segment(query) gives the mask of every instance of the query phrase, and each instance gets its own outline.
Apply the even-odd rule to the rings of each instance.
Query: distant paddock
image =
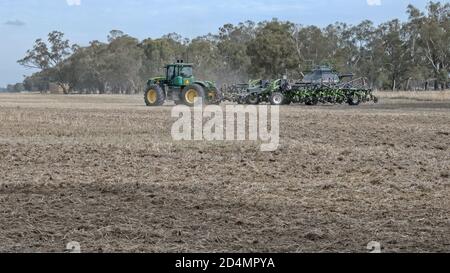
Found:
[[[423,101],[446,101],[450,100],[450,90],[443,91],[378,91],[374,93],[380,98],[397,99],[411,99]]]

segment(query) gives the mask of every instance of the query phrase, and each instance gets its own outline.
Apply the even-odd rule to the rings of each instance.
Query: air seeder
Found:
[[[303,81],[291,83],[286,79],[278,79],[269,81],[263,80],[251,83],[246,90],[241,90],[240,94],[234,94],[231,96],[227,94],[226,97],[233,97],[235,102],[243,104],[257,104],[267,102],[273,105],[280,105],[294,103],[303,103],[307,105],[314,105],[321,103],[341,104],[346,103],[350,105],[359,105],[360,103],[372,101],[378,102],[378,99],[372,94],[372,90],[367,87],[367,80],[364,78],[353,79],[353,74],[339,75],[330,68],[325,66],[314,69],[311,73],[304,76]]]
[[[164,67],[165,71],[165,76],[152,78],[147,82],[147,89],[144,98],[147,106],[162,106],[166,100],[172,100],[177,104],[184,104],[188,106],[194,106],[195,100],[197,98],[202,98],[204,103],[211,104],[219,104],[222,100],[222,96],[220,91],[216,87],[214,83],[210,81],[200,81],[196,80],[193,74],[193,65],[182,61],[177,61],[177,63],[169,64]]]

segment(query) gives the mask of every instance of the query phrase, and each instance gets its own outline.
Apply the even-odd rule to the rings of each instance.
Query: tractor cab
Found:
[[[194,65],[181,62],[177,62],[177,63],[165,66],[166,78],[167,85],[171,87],[181,87],[189,85],[195,82],[195,79],[193,75],[193,66]]]

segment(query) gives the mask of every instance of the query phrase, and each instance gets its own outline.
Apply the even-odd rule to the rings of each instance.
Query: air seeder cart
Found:
[[[285,79],[280,79],[269,81],[260,81],[258,85],[249,88],[235,97],[235,101],[239,103],[252,104],[257,104],[267,102],[273,105],[280,105],[294,103],[302,103],[308,105],[314,105],[321,103],[341,104],[346,103],[350,105],[359,105],[360,103],[372,101],[378,102],[378,99],[372,94],[372,90],[367,87],[367,80],[364,78],[353,79],[353,74],[339,75],[333,71],[328,67],[318,67],[304,77],[301,82],[291,83]]]

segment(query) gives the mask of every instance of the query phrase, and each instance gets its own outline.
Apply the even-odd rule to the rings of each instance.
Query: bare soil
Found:
[[[272,153],[260,153],[258,143],[238,142],[174,142],[169,133],[174,119],[170,117],[171,107],[146,108],[141,96],[84,96],[0,94],[0,252],[63,252],[68,241],[79,241],[84,252],[368,252],[366,246],[371,240],[380,242],[385,252],[450,252],[450,101],[422,101],[403,99],[382,99],[379,105],[368,104],[357,107],[343,106],[286,106],[281,109],[281,148]]]

